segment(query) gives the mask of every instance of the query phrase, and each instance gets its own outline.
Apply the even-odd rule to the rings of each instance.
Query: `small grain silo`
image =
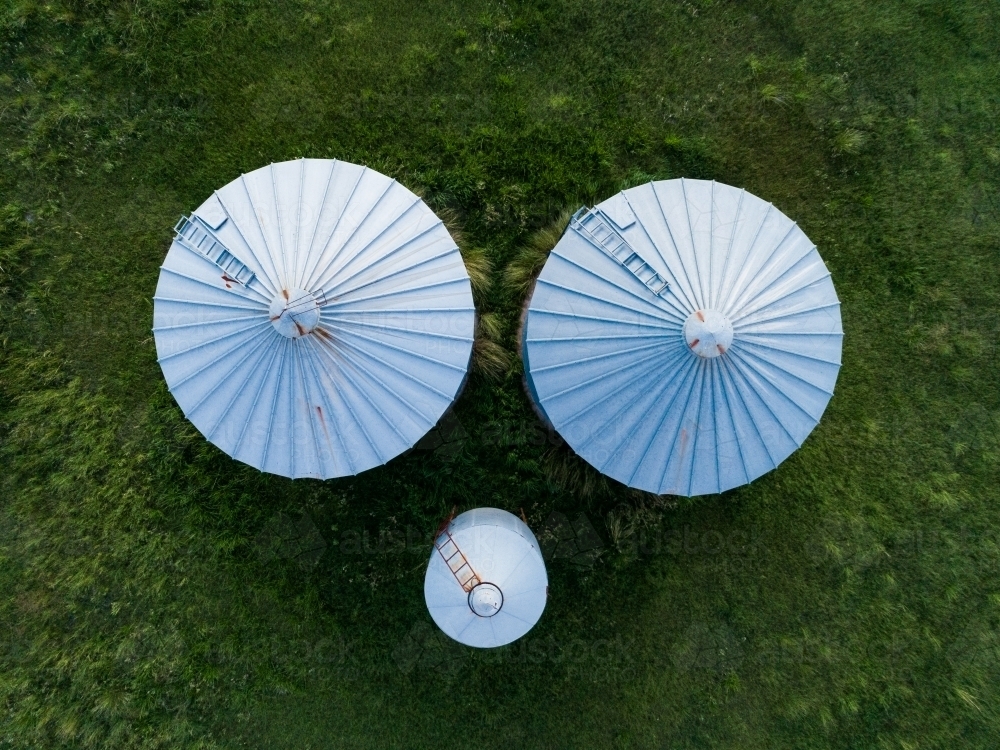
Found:
[[[535,625],[545,608],[548,590],[546,569],[537,540],[524,522],[508,512],[492,508],[476,508],[445,522],[436,536],[424,583],[425,600],[431,616],[445,634],[465,645],[482,648],[502,646],[521,637]]]
[[[476,317],[469,278],[456,244],[439,218],[413,192],[377,171],[343,161],[303,159],[272,164],[237,178],[213,194],[188,217],[182,218],[161,270],[154,300],[154,334],[158,358],[169,388],[184,413],[207,439],[236,459],[264,471],[290,477],[328,478],[354,474],[383,464],[412,446],[434,426],[459,392],[469,369]]]
[[[830,275],[814,245],[798,226],[772,205],[740,189],[709,181],[677,179],[650,183],[621,192],[592,209],[580,209],[547,259],[527,306],[521,341],[527,389],[540,414],[560,433],[574,451],[600,471],[629,486],[658,494],[696,495],[720,492],[749,482],[777,466],[800,446],[819,420],[832,395],[841,362],[842,330],[839,303]]]

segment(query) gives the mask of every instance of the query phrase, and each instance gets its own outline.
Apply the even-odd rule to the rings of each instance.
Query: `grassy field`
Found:
[[[657,748],[993,748],[1000,742],[1000,360],[1000,8],[987,0],[802,0],[353,2],[232,0],[2,0],[0,9],[0,748],[399,748],[467,746]],[[176,218],[243,171],[298,156],[345,159],[387,172],[459,218],[466,251],[490,260],[492,285],[476,293],[495,342],[512,354],[507,374],[477,370],[447,423],[420,449],[360,476],[321,483],[261,475],[218,452],[186,422],[164,386],[150,334],[153,292]],[[560,213],[653,178],[706,177],[749,189],[794,218],[821,250],[842,299],[845,355],[836,394],[815,433],[781,468],[738,490],[688,501],[653,500],[600,480],[539,427],[522,390],[513,339],[522,297],[503,281],[505,267]],[[453,506],[523,509],[532,527],[552,541],[574,522],[597,532],[548,547],[551,596],[542,621],[523,641],[486,654],[451,644],[433,628],[421,597],[430,531]]]

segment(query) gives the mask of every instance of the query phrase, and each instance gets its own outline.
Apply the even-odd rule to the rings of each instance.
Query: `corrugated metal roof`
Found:
[[[519,638],[529,631],[540,618],[546,603],[548,582],[544,563],[538,542],[526,524],[508,512],[492,508],[478,508],[464,513],[455,518],[437,538],[425,578],[425,600],[432,618],[448,636],[466,645],[483,648],[502,646]]]
[[[600,471],[627,485],[658,494],[700,495],[719,492],[750,482],[785,460],[815,427],[831,397],[841,363],[842,333],[839,303],[830,275],[815,247],[797,225],[770,204],[742,190],[714,182],[681,179],[651,183],[625,191],[576,215],[540,273],[526,316],[522,347],[529,390],[540,409],[576,452]]]
[[[161,270],[154,302],[154,333],[159,361],[169,388],[183,411],[206,438],[233,457],[259,469],[284,476],[328,478],[357,473],[386,462],[411,447],[434,426],[455,397],[466,376],[471,355],[475,317],[470,282],[458,248],[439,218],[415,195],[399,183],[371,169],[340,161],[305,159],[274,164],[241,176],[216,192],[179,225]]]

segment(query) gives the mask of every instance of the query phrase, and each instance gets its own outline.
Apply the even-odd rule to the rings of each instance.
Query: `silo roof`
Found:
[[[169,388],[185,414],[206,438],[231,456],[258,469],[289,477],[329,478],[353,474],[383,464],[414,445],[441,417],[464,383],[471,355],[475,317],[470,281],[457,246],[444,225],[420,198],[396,181],[363,166],[335,160],[305,159],[272,164],[241,176],[214,193],[189,216],[181,219],[160,273],[154,301],[154,334],[158,358]]]
[[[627,485],[658,494],[698,495],[720,492],[749,482],[774,468],[799,447],[818,422],[831,397],[841,363],[842,331],[839,302],[829,273],[815,246],[799,227],[774,206],[745,191],[715,182],[680,179],[650,183],[621,192],[592,209],[579,211],[540,272],[527,312],[522,344],[528,388],[537,405],[574,451],[603,473]]]
[[[437,537],[425,577],[424,593],[429,612],[436,623],[448,636],[466,645],[482,648],[502,646],[521,637],[531,629],[540,618],[546,604],[548,585],[546,570],[538,542],[526,524],[508,512],[492,508],[478,508],[459,515]]]

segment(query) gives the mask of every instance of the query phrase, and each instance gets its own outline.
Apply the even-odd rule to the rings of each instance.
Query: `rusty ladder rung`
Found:
[[[470,591],[481,582],[479,578],[451,535],[446,527],[438,537],[438,540],[445,536],[448,540],[441,544],[435,542],[435,546],[463,590]],[[450,545],[455,549],[447,556],[444,550]],[[467,568],[467,575],[460,576],[460,572]],[[456,564],[451,563],[457,558]]]

